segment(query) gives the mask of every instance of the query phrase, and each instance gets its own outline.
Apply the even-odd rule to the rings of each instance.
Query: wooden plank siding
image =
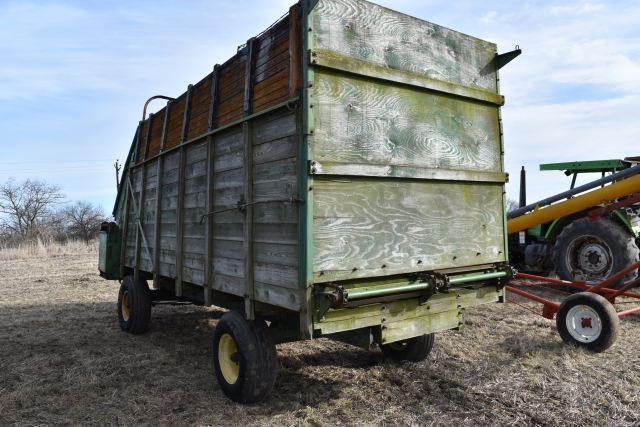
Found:
[[[299,133],[298,114],[283,108],[251,120],[250,127],[236,126],[181,147],[181,142],[196,139],[201,135],[286,101],[297,94],[299,78],[291,78],[291,64],[300,64],[299,58],[292,60],[290,51],[300,56],[297,44],[290,41],[291,21],[287,17],[253,41],[254,63],[247,69],[247,48],[242,49],[226,63],[216,67],[216,86],[214,91],[212,73],[191,87],[189,98],[184,93],[171,102],[168,113],[164,108],[157,112],[149,130],[147,120],[141,123],[137,167],[130,169],[136,201],[140,197],[141,171],[146,170],[142,221],[148,248],[153,257],[140,253],[140,270],[151,273],[157,258],[156,275],[202,286],[240,296],[246,295],[247,257],[243,250],[247,236],[251,239],[249,261],[253,280],[252,299],[298,311],[303,300],[298,287],[298,205],[274,200],[289,200],[297,195],[297,164]],[[125,249],[125,266],[135,268],[136,223],[131,203]],[[249,234],[245,225],[246,209],[238,210],[238,203],[246,200],[247,193],[252,199]],[[248,178],[253,192],[246,193],[247,153],[250,168]],[[221,212],[211,215],[210,207]],[[146,146],[146,159],[152,159],[143,166]]]
[[[292,43],[290,36],[292,20],[287,16],[271,28],[256,38],[256,54],[252,87],[251,112],[256,113],[281,103],[294,96],[299,84],[297,78],[292,77],[290,71],[292,62],[297,68],[300,54],[297,43]],[[211,128],[209,114],[211,102],[211,73],[193,86],[190,116],[187,126],[186,140],[192,140],[208,131],[241,120],[244,114],[246,54],[246,50],[241,50],[218,68],[218,76],[217,99]],[[142,137],[136,152],[136,163],[142,162],[145,158],[153,158],[159,154],[163,133],[163,123],[160,119],[152,123],[151,132],[147,138],[147,130],[149,122],[148,118],[141,123],[140,133]],[[186,93],[183,93],[173,101],[168,118],[166,133],[165,150],[169,150],[180,145]],[[155,113],[156,117],[164,117],[166,107]],[[298,25],[296,17],[292,25]]]
[[[288,200],[297,195],[297,146],[299,128],[296,113],[285,111],[272,112],[252,122],[253,166],[252,180],[254,189],[253,236],[253,270],[255,278],[255,299],[262,302],[282,304],[285,308],[298,309],[302,300],[298,285],[298,205],[284,202],[268,202],[275,199]],[[213,204],[220,213],[213,215],[211,238],[213,248],[211,257],[213,289],[240,296],[244,295],[245,271],[243,248],[244,235],[243,224],[244,213],[236,208],[244,196],[243,131],[241,127],[234,127],[213,137],[213,149],[211,163],[207,165],[207,140],[185,146],[184,177],[184,200],[182,208],[182,281],[199,285],[205,285],[205,255],[206,199],[208,166],[213,169]],[[176,239],[180,158],[180,151],[173,151],[163,156],[164,161],[160,204],[159,245],[159,275],[167,277],[176,277]],[[147,169],[147,175],[143,222],[151,253],[154,253],[156,163],[149,163]],[[126,265],[133,267],[135,260],[135,224],[130,222],[126,250]],[[140,173],[142,167],[133,168],[134,197],[139,197]],[[152,261],[144,254],[141,260],[141,270],[151,271]],[[131,206],[130,215],[135,214]]]

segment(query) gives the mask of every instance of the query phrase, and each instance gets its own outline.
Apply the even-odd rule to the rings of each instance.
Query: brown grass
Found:
[[[72,240],[62,243],[51,241],[45,241],[38,239],[37,241],[24,243],[14,246],[6,246],[0,245],[0,261],[33,258],[46,258],[72,255],[93,254],[97,254],[98,248],[98,241],[85,242],[78,240]]]
[[[102,280],[97,274],[95,253],[13,259],[0,261],[0,425],[86,424],[311,425],[369,424],[504,425],[508,424],[637,425],[640,418],[640,358],[637,347],[640,337],[640,324],[635,317],[623,320],[620,341],[605,354],[592,354],[562,344],[552,323],[512,304],[489,306],[469,311],[464,331],[438,334],[433,354],[422,364],[394,364],[383,361],[379,352],[369,352],[327,340],[286,344],[277,348],[282,368],[271,399],[255,406],[236,405],[223,397],[212,374],[210,339],[221,310],[166,306],[153,308],[153,330],[139,338],[120,332],[114,310],[118,284]]]

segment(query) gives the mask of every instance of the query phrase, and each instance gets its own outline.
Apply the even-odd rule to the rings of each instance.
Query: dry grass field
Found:
[[[348,424],[515,425],[638,425],[640,421],[640,357],[638,349],[640,323],[635,317],[624,319],[620,341],[605,354],[591,354],[562,344],[552,323],[512,304],[479,308],[469,312],[465,330],[438,334],[435,350],[427,361],[417,364],[383,362],[380,352],[370,352],[326,340],[287,344],[278,347],[281,369],[272,398],[258,405],[241,406],[228,401],[219,390],[212,373],[210,338],[222,311],[189,306],[164,306],[153,308],[151,332],[138,338],[119,331],[115,311],[118,283],[104,281],[97,276],[95,248],[75,247],[64,250],[18,251],[0,258],[0,425],[98,424],[207,425],[343,425]]]

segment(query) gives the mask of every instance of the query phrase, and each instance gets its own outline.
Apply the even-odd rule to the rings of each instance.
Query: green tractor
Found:
[[[540,165],[540,171],[563,171],[565,175],[572,177],[570,190],[532,204],[526,205],[526,172],[522,167],[520,183],[520,208],[511,211],[508,215],[510,262],[522,271],[545,275],[555,272],[561,279],[575,281],[598,282],[638,261],[640,250],[640,189],[637,184],[640,173],[640,157],[631,157],[620,160],[601,160],[546,164]],[[576,188],[578,174],[599,173],[601,178]],[[622,187],[615,195],[607,196],[615,185]],[[636,277],[637,271],[626,277],[625,281]],[[580,195],[588,191],[587,198]]]

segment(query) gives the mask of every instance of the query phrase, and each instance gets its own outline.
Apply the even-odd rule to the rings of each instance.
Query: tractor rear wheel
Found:
[[[593,222],[586,218],[582,218],[574,221],[563,229],[556,240],[552,256],[556,273],[561,279],[572,281],[599,282],[638,261],[639,257],[639,250],[632,235],[621,226],[612,220],[603,218]],[[617,284],[634,279],[638,273],[634,271],[621,280]]]

